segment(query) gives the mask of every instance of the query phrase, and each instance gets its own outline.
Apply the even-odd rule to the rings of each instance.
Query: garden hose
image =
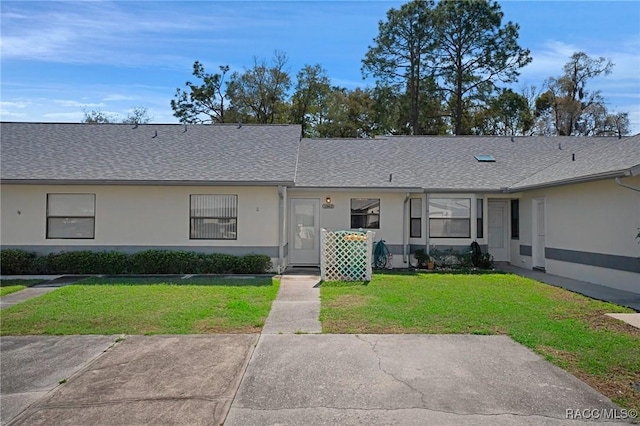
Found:
[[[379,240],[381,241],[376,242],[374,247],[373,256],[374,260],[373,261],[373,266],[376,268],[385,268],[390,260],[390,252],[385,244],[384,240]]]

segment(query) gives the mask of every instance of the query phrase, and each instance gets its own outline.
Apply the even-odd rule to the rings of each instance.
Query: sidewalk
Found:
[[[320,292],[317,285],[320,281],[320,277],[315,275],[283,275],[281,279],[280,288],[276,299],[272,305],[271,311],[266,321],[262,334],[291,334],[322,333],[322,328],[319,320],[320,310]]]
[[[533,279],[548,284],[566,289],[595,299],[613,303],[633,309],[640,313],[640,294],[620,290],[605,286],[572,279],[558,276],[539,271],[530,270],[511,265],[505,263],[496,265],[496,269]]]
[[[6,277],[12,279],[45,279],[49,280],[8,295],[0,297],[0,310],[4,309],[31,298],[43,295],[63,286],[77,281],[86,277],[87,276],[68,276],[57,275],[53,276],[12,276]]]

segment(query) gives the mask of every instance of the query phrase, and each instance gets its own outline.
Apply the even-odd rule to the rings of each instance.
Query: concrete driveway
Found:
[[[163,424],[206,425],[325,424],[580,424],[566,419],[567,409],[616,409],[615,405],[587,385],[504,336],[428,335],[328,335],[265,334],[257,335],[131,336],[114,345],[114,336],[22,337],[2,337],[2,419],[5,424],[19,412],[17,408],[5,413],[6,397],[30,406],[10,423],[18,425],[124,425]],[[58,385],[58,381],[66,378],[68,382]]]

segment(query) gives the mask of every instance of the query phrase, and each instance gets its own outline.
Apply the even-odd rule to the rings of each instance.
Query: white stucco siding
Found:
[[[375,234],[375,241],[384,240],[387,246],[395,246],[396,250],[400,250],[403,243],[403,204],[406,197],[406,192],[393,192],[339,191],[330,189],[313,191],[289,190],[288,194],[289,198],[314,198],[320,200],[320,227],[331,230],[349,230],[351,223],[351,198],[371,198],[380,199],[380,212],[379,229],[371,229]],[[393,257],[393,266],[397,268],[408,267],[403,261],[402,256],[396,253]],[[327,197],[330,197],[334,208],[323,208]],[[407,229],[405,244],[409,243]],[[421,194],[411,195],[420,198]]]
[[[545,266],[548,273],[596,283],[640,293],[640,273],[593,265],[597,262],[620,262],[624,264],[637,266],[640,262],[640,245],[635,237],[640,227],[640,193],[617,185],[613,179],[542,189],[523,193],[520,203],[520,237],[519,244],[512,243],[512,253],[515,265],[531,267],[531,257],[519,255],[519,245],[532,246],[532,199],[541,198],[545,201],[546,220],[545,243],[547,254]],[[594,259],[593,264],[555,259],[559,256],[580,256],[584,259]],[[640,187],[640,176],[624,179],[625,183]]]
[[[214,186],[153,186],[99,185],[92,186],[78,185],[1,185],[1,240],[3,246],[116,246],[180,247],[184,246],[201,247],[278,247],[278,216],[279,196],[275,187]],[[46,205],[48,193],[95,193],[95,238],[83,240],[69,239],[46,239]],[[193,240],[189,238],[190,194],[237,194],[237,240]]]

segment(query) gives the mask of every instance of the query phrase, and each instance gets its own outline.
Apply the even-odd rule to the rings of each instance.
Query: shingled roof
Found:
[[[640,173],[640,135],[625,138],[535,137],[419,136],[392,136],[373,139],[300,139],[300,125],[156,125],[32,123],[1,123],[0,176],[3,182],[96,183],[233,184],[283,184],[306,188],[334,188],[448,191],[515,191],[576,181],[621,176],[631,172]],[[477,155],[491,155],[496,162],[478,162]]]
[[[530,137],[424,136],[397,136],[364,140],[360,139],[304,139],[301,143],[296,180],[296,187],[401,188],[421,188],[433,191],[505,191],[546,185],[579,178],[596,177],[604,173],[622,173],[640,164],[640,136],[629,138]],[[492,155],[496,162],[480,162],[475,159],[476,155]]]
[[[301,133],[300,125],[210,125],[148,124],[135,126],[127,124],[14,123],[13,123],[1,123],[1,151],[0,176],[3,181],[118,182],[211,183],[293,183],[297,151]]]

